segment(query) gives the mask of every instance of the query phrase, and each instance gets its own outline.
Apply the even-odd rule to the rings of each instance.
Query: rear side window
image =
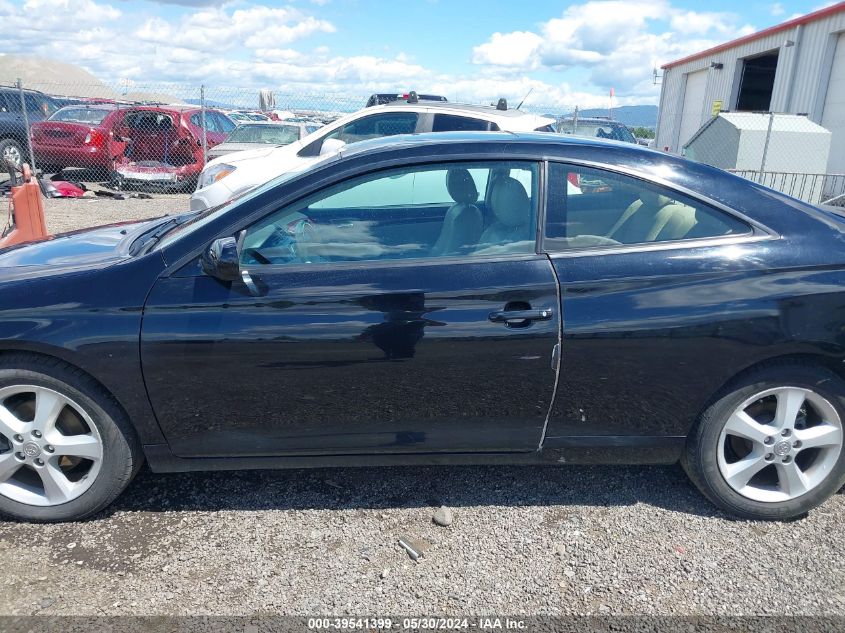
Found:
[[[167,130],[173,127],[173,121],[168,115],[153,111],[130,112],[124,117],[124,122],[127,127],[144,131],[153,132]]]
[[[577,248],[643,244],[750,234],[752,229],[744,222],[722,211],[663,186],[632,177],[597,169],[552,163],[549,172],[549,190],[545,233],[547,250],[555,251]]]
[[[213,116],[217,122],[217,126],[221,132],[228,133],[234,130],[236,126],[229,118],[221,113],[214,112]]]
[[[481,119],[445,114],[436,114],[434,117],[432,132],[465,131],[499,131],[498,125]]]
[[[206,128],[207,131],[217,132],[221,131],[217,122],[216,117],[214,117],[212,112],[206,112],[205,118]],[[202,130],[202,113],[196,113],[190,116],[191,123]]]

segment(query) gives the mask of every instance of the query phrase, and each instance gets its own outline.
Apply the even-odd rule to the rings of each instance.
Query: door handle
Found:
[[[488,319],[493,322],[505,323],[507,325],[523,323],[527,321],[548,320],[552,318],[554,311],[550,308],[543,308],[541,309],[513,310],[505,310],[492,312],[488,315]]]

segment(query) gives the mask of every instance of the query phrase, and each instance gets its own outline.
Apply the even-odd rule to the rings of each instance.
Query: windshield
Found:
[[[100,124],[109,112],[108,110],[100,109],[95,109],[84,107],[73,107],[61,109],[51,116],[49,120],[53,121],[74,122],[93,124]]]
[[[240,126],[231,133],[225,142],[234,143],[248,143],[282,145],[289,144],[299,139],[299,127],[290,125],[274,125],[270,124],[256,125],[245,124]]]

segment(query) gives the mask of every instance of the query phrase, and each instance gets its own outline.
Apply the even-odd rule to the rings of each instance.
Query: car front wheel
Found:
[[[57,521],[81,519],[105,507],[123,491],[140,465],[141,455],[133,432],[119,408],[103,389],[86,374],[55,359],[25,355],[10,355],[0,360],[0,512],[15,518],[32,521]]]
[[[845,453],[842,449],[845,414],[845,383],[836,375],[822,368],[798,364],[772,365],[754,372],[735,384],[705,411],[690,436],[682,463],[692,480],[706,496],[718,506],[734,514],[751,519],[783,520],[798,517],[825,501],[845,483]]]

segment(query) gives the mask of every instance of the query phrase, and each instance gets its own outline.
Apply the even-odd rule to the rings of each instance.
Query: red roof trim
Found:
[[[706,50],[666,64],[660,67],[666,69],[714,54],[730,48],[783,31],[788,30],[796,26],[808,23],[841,12],[845,12],[845,1],[836,4],[766,29],[716,46]]]

